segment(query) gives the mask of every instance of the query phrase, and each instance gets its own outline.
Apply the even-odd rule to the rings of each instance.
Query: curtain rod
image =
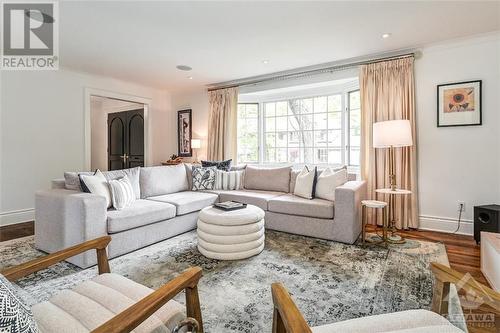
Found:
[[[387,61],[412,57],[416,57],[420,55],[420,51],[415,50],[395,55],[375,58],[370,58],[366,60],[359,60],[341,64],[320,68],[299,70],[298,72],[287,73],[285,72],[270,74],[263,76],[231,81],[219,83],[208,87],[208,91],[212,91],[236,87],[255,85],[265,82],[278,81],[291,79],[338,71],[363,65],[377,63]],[[308,67],[317,67],[322,65]]]

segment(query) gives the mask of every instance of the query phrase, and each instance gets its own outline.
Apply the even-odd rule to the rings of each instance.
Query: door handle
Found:
[[[123,162],[123,163],[127,163],[126,162],[129,157],[127,154],[123,154],[125,155],[121,155],[120,158],[122,158]]]

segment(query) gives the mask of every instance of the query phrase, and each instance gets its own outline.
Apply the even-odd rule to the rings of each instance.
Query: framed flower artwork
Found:
[[[482,80],[459,82],[457,83],[443,84],[437,86],[437,127],[466,126],[482,125],[482,115],[481,90]]]

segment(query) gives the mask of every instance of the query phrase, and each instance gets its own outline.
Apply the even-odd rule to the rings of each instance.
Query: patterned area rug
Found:
[[[152,288],[157,288],[183,270],[192,266],[201,266],[204,274],[199,286],[205,330],[212,333],[235,332],[271,332],[273,310],[270,288],[272,282],[282,282],[288,289],[309,323],[313,326],[370,315],[417,308],[429,309],[432,297],[432,276],[428,264],[434,260],[448,265],[444,244],[410,240],[406,244],[386,249],[374,246],[364,247],[321,240],[271,231],[266,231],[266,247],[260,255],[240,261],[219,261],[204,258],[196,249],[196,233],[193,231],[111,260],[111,270]],[[96,268],[83,270],[65,262],[21,280],[19,284],[39,301],[47,299],[59,290],[69,288],[96,274]],[[33,236],[0,243],[0,269],[44,255],[33,247]],[[455,315],[461,313],[455,289],[452,289],[450,310]],[[184,304],[184,298],[181,294],[177,300]],[[463,324],[455,324],[462,328]]]

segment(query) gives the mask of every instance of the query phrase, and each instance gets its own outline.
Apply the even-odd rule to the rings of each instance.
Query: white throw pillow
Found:
[[[306,165],[301,172],[297,176],[294,191],[294,195],[308,199],[313,199],[313,188],[316,175],[316,168],[310,171]]]
[[[238,190],[243,188],[243,175],[244,171],[230,171],[216,170],[216,178],[215,185],[214,189],[223,190]]]
[[[103,174],[100,170],[96,170],[95,175],[87,175],[81,174],[79,175],[83,191],[89,193],[99,195],[105,197],[108,209],[111,205],[111,196],[107,180]]]
[[[123,209],[131,205],[135,200],[135,195],[133,187],[130,181],[126,175],[121,178],[109,181],[109,187],[111,192],[112,202],[113,207],[117,210]]]
[[[316,186],[315,197],[332,201],[336,200],[335,199],[335,191],[336,187],[340,186],[347,182],[348,176],[347,169],[345,168],[336,171],[332,168],[329,167],[322,171],[322,172],[317,178]]]

